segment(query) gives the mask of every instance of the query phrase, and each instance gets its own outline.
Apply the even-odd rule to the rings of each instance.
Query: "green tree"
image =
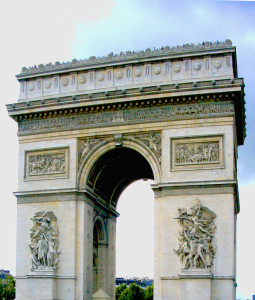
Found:
[[[125,284],[121,284],[121,285],[116,287],[115,295],[117,296],[115,296],[116,300],[119,300],[119,298],[124,290],[127,289],[127,285]]]
[[[119,298],[119,300],[144,300],[145,298],[145,291],[139,286],[133,283],[128,288],[123,291]]]
[[[153,300],[153,286],[148,286],[145,291],[145,300]]]
[[[3,299],[8,300],[14,300],[15,298],[15,281],[13,277],[11,276],[6,276],[6,278],[0,280],[0,290],[1,300]]]

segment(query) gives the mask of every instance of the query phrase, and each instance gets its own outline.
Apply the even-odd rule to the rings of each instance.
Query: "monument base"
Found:
[[[212,281],[211,283],[212,275],[212,274],[209,269],[201,269],[193,268],[191,269],[182,269],[181,274],[180,272],[179,276],[181,280],[180,282],[181,292],[181,300],[211,300],[211,289]]]
[[[56,278],[55,271],[53,268],[49,268],[43,269],[39,268],[36,270],[32,271],[27,275],[28,281],[28,294],[29,300],[55,300],[56,298]]]
[[[197,268],[191,268],[189,269],[182,269],[180,275],[179,273],[179,277],[182,279],[189,278],[200,278],[204,279],[208,278],[212,278],[212,274],[210,270],[211,269]]]

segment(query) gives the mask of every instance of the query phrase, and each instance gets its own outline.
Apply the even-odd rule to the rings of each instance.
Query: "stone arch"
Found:
[[[98,241],[98,243],[101,244],[107,245],[107,232],[105,223],[102,217],[98,215],[98,216],[95,217],[93,227],[93,238],[96,234]]]
[[[107,255],[107,232],[104,220],[101,216],[96,216],[94,220],[93,229],[93,294],[101,288],[105,290],[106,286],[106,277]]]
[[[111,151],[121,152],[124,148],[131,154],[137,153],[137,157],[144,161],[144,165],[147,164],[151,169],[152,175],[146,179],[153,179],[157,183],[160,179],[161,171],[160,164],[160,160],[150,147],[138,139],[134,137],[123,137],[121,141],[121,145],[117,144],[116,138],[112,137],[113,138],[104,139],[100,140],[93,149],[90,150],[81,162],[79,171],[78,176],[78,189],[83,190],[89,188],[88,183],[90,174],[93,168],[102,157],[104,157]],[[122,182],[122,186],[126,186],[134,181],[142,178],[140,178],[134,178],[134,180],[126,178],[122,179],[127,183]],[[116,191],[120,187],[116,186],[115,195],[115,199],[120,191]]]

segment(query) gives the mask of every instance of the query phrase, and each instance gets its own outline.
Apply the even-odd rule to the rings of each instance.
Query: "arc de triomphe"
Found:
[[[19,154],[19,185],[16,194],[18,206],[17,225],[17,300],[29,300],[114,299],[115,281],[115,237],[118,199],[122,191],[131,183],[139,179],[154,179],[152,187],[155,194],[155,246],[154,299],[210,300],[235,299],[236,217],[239,210],[237,179],[237,146],[243,144],[245,136],[244,84],[237,74],[236,50],[229,39],[224,42],[185,45],[138,52],[127,52],[100,58],[92,57],[85,60],[36,66],[31,68],[23,68],[17,78],[20,84],[20,93],[18,103],[7,105],[9,114],[18,124]]]

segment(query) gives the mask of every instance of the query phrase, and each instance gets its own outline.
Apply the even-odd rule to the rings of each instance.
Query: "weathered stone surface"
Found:
[[[136,53],[129,52],[98,59],[94,57],[84,61],[50,65],[23,70],[17,77],[21,85],[19,102],[7,106],[10,116],[19,123],[19,186],[16,194],[18,202],[17,233],[17,300],[54,299],[72,300],[115,299],[115,263],[117,203],[119,195],[127,185],[136,180],[154,178],[155,206],[155,253],[154,300],[235,299],[235,244],[236,216],[239,210],[239,204],[236,173],[237,145],[243,144],[245,136],[245,115],[243,93],[243,80],[236,78],[235,48],[229,40],[224,43],[208,43],[140,52]],[[49,251],[53,241],[53,251]]]

